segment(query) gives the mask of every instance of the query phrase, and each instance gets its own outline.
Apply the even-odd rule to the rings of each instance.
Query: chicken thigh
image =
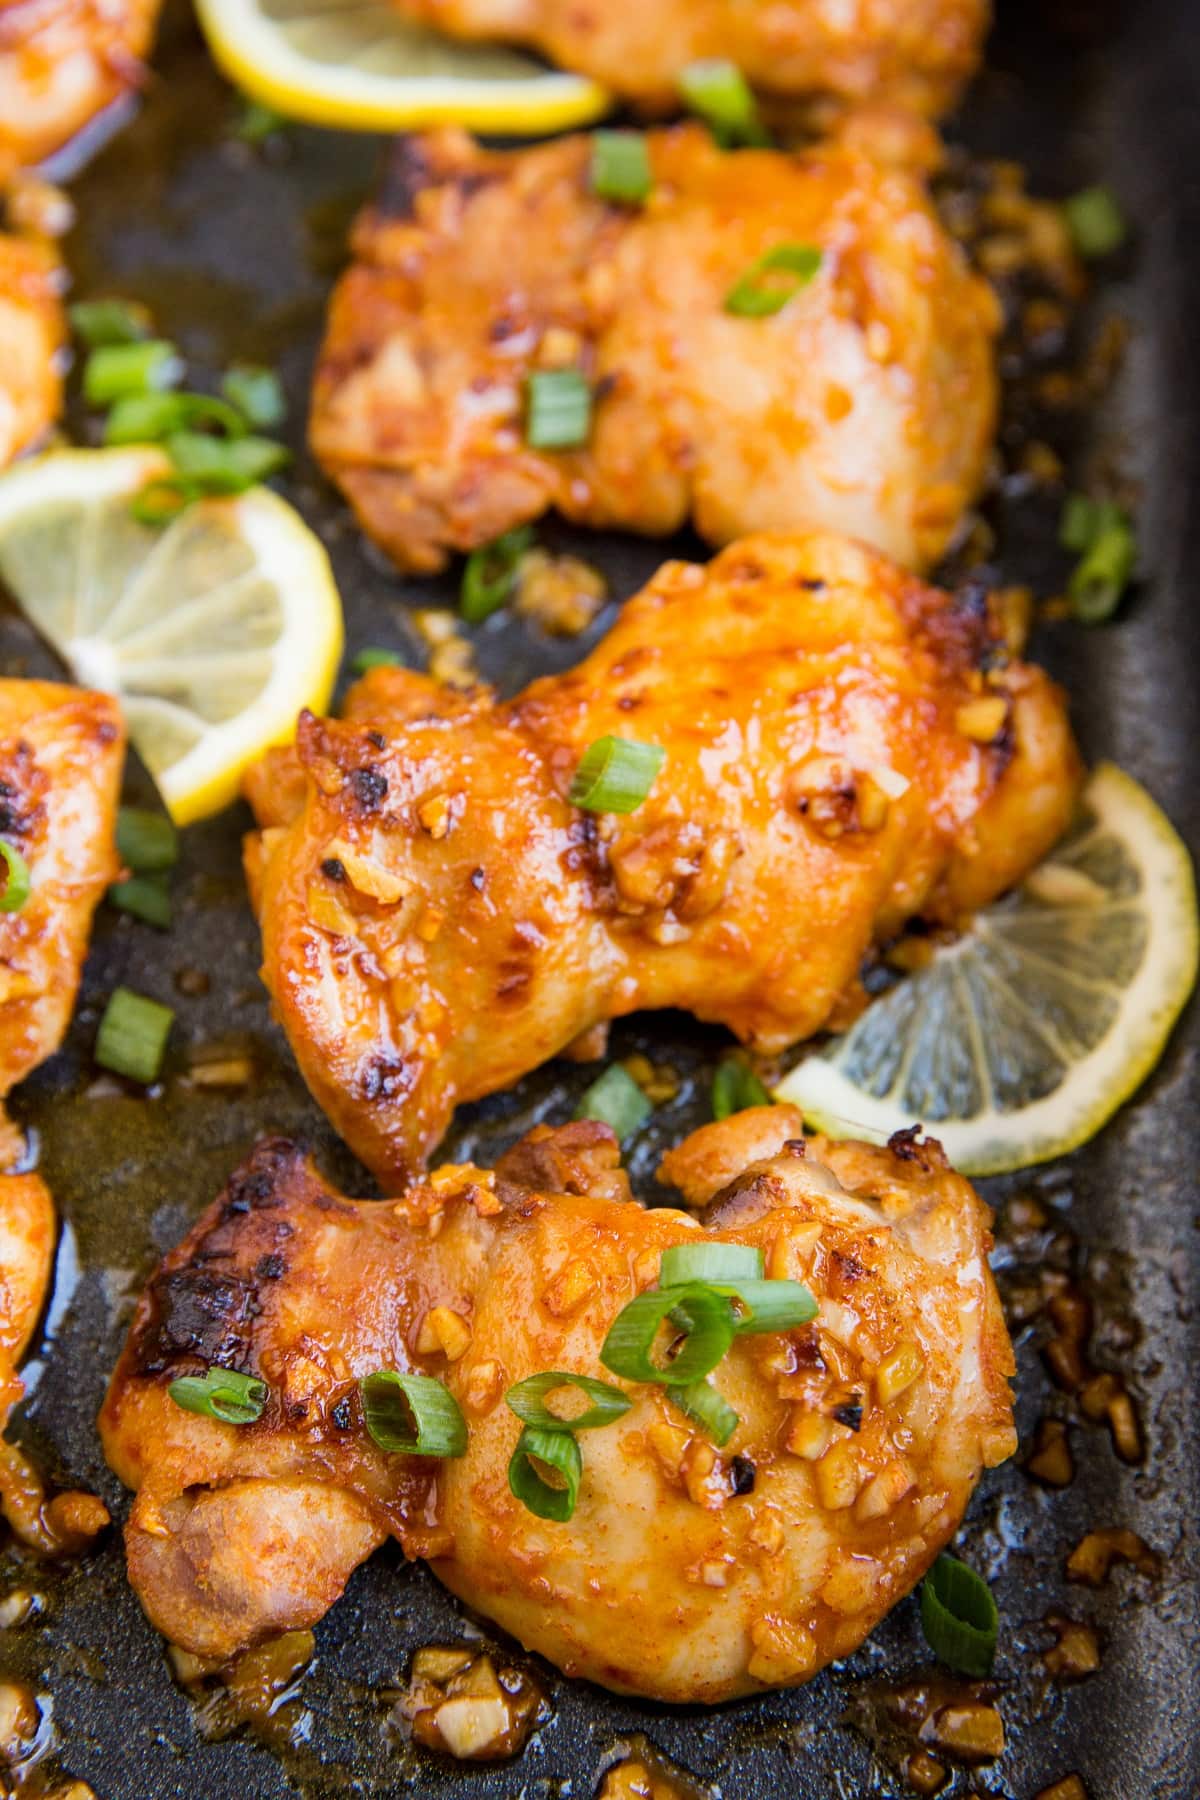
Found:
[[[37,164],[72,140],[92,119],[136,89],[144,74],[142,59],[149,53],[161,0],[0,0],[0,188],[16,169]]]
[[[65,322],[61,301],[62,271],[53,251],[43,243],[0,232],[0,470],[20,451],[36,443],[56,420],[63,404],[61,355],[65,336]]]
[[[535,1130],[491,1170],[450,1165],[394,1203],[343,1200],[287,1142],[264,1143],[149,1285],[100,1417],[112,1468],[138,1493],[126,1532],[130,1576],[153,1623],[189,1652],[220,1660],[269,1635],[315,1622],[375,1545],[392,1534],[470,1605],[569,1674],[666,1702],[710,1702],[807,1679],[829,1659],[847,1654],[916,1581],[955,1529],[982,1469],[1012,1454],[1011,1352],[987,1263],[989,1214],[934,1144],[904,1136],[889,1150],[801,1139],[799,1115],[780,1107],[756,1131],[760,1160],[742,1165],[700,1223],[681,1211],[632,1205],[611,1131],[595,1122]],[[624,1305],[656,1284],[667,1247],[730,1242],[760,1251],[768,1279],[805,1282],[819,1308],[812,1324],[737,1338],[711,1379],[739,1419],[720,1449],[660,1384],[617,1381],[600,1361],[605,1334]],[[510,1488],[507,1471],[521,1428],[504,1400],[512,1384],[549,1369],[604,1379],[630,1402],[616,1422],[578,1434],[583,1466],[574,1513],[561,1522],[535,1515]],[[431,1374],[450,1390],[468,1427],[464,1454],[441,1461],[382,1452],[365,1429],[358,1381],[382,1368]],[[259,1421],[238,1426],[183,1410],[168,1394],[172,1379],[216,1365],[259,1377],[270,1389]],[[736,1135],[737,1120],[708,1129],[704,1166]]]
[[[357,222],[353,265],[335,290],[315,381],[310,439],[319,460],[348,497],[365,529],[404,569],[433,570],[551,508],[589,525],[663,536],[688,522],[716,544],[750,532],[818,527],[860,537],[909,566],[926,567],[942,552],[983,481],[996,417],[996,298],[940,225],[920,178],[839,142],[798,154],[720,150],[701,126],[687,125],[646,137],[655,187],[641,209],[599,199],[590,187],[591,138],[578,136],[519,151],[486,151],[455,130],[401,142],[378,200]],[[572,370],[590,389],[590,419],[576,448],[540,449],[526,439],[530,378]],[[776,312],[749,317],[728,309],[730,292],[762,256],[780,249],[818,251],[819,268]]]
[[[19,909],[0,913],[0,1099],[57,1049],[71,1017],[94,910],[121,867],[115,849],[116,808],[124,757],[125,733],[119,706],[112,696],[48,682],[0,679],[0,837],[22,856],[30,872],[30,895]]]
[[[744,0],[393,0],[404,15],[466,39],[498,39],[532,47],[564,67],[587,75],[638,104],[663,111],[678,103],[680,73],[699,59],[732,61],[757,88],[783,97],[827,93],[849,101],[881,97],[931,113],[947,108],[976,66],[988,20],[988,0],[772,0],[772,4],[746,4]]]
[[[512,702],[453,693],[406,669],[376,668],[352,692],[344,722],[302,716],[296,748],[271,753],[247,785],[263,831],[248,844],[248,868],[264,935],[264,978],[310,1088],[348,1142],[387,1186],[404,1178],[438,1142],[457,1103],[498,1090],[606,1021],[641,1008],[679,1007],[727,1026],[754,1049],[775,1054],[813,1034],[855,1002],[862,959],[916,914],[952,923],[1014,884],[1054,842],[1071,817],[1079,769],[1061,694],[1039,670],[1006,657],[997,620],[982,588],[942,594],[848,541],[818,535],[740,542],[706,567],[667,564],[578,668],[534,683]],[[567,793],[587,746],[612,734],[660,747],[666,758],[644,802],[628,815],[579,810]]]

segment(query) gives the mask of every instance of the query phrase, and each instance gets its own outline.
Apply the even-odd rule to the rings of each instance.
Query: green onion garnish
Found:
[[[381,1368],[359,1382],[366,1427],[375,1444],[388,1453],[447,1458],[461,1457],[467,1449],[467,1426],[456,1400],[442,1382],[424,1375]]]
[[[167,929],[171,921],[171,906],[166,873],[136,874],[127,880],[114,884],[109,888],[107,897],[111,904],[134,917],[159,929]]]
[[[711,1103],[714,1120],[722,1120],[740,1111],[759,1106],[772,1104],[772,1097],[762,1082],[746,1064],[737,1057],[727,1057],[720,1064],[714,1077],[711,1092]]]
[[[1096,185],[1081,191],[1064,202],[1063,209],[1074,244],[1080,255],[1088,259],[1102,258],[1118,250],[1124,242],[1127,234],[1125,219],[1113,194],[1107,187]]]
[[[693,1284],[666,1290],[656,1289],[640,1294],[623,1308],[611,1325],[601,1350],[600,1361],[613,1373],[630,1380],[683,1387],[706,1376],[722,1360],[733,1342],[736,1324],[730,1300],[706,1285]],[[683,1337],[675,1354],[664,1362],[654,1362],[651,1352],[664,1320],[675,1328],[675,1338]]]
[[[585,1091],[572,1115],[577,1119],[594,1119],[609,1125],[622,1144],[643,1125],[653,1110],[652,1103],[620,1064],[613,1064]]]
[[[724,311],[735,316],[755,318],[771,315],[780,311],[796,293],[809,284],[820,269],[823,254],[817,247],[809,244],[784,243],[774,247],[752,262],[725,296]]]
[[[1083,553],[1069,581],[1068,590],[1075,616],[1086,624],[1101,623],[1113,614],[1132,576],[1137,556],[1136,540],[1129,516],[1112,501],[1095,501],[1086,496],[1074,495],[1066,503],[1060,523],[1060,541],[1064,546]]]
[[[568,792],[569,803],[584,810],[630,814],[644,803],[666,758],[666,750],[661,746],[607,735],[590,744],[580,760]]]
[[[718,143],[725,147],[770,145],[771,140],[761,121],[754,96],[742,72],[730,61],[718,59],[707,59],[692,63],[683,70],[679,80],[680,93],[688,108],[708,125]]]
[[[72,330],[89,349],[136,343],[149,338],[151,331],[151,319],[147,309],[138,303],[115,299],[78,302],[69,307],[68,314]]]
[[[286,117],[262,102],[252,100],[246,102],[232,128],[232,135],[241,141],[253,145],[258,145],[285,129],[289,122]]]
[[[379,647],[367,647],[355,654],[350,664],[351,674],[361,675],[376,667],[387,667],[402,666],[402,657],[396,652]]]
[[[577,368],[534,372],[527,377],[525,440],[530,448],[550,450],[578,447],[586,443],[590,432],[592,401],[591,391],[582,373]]]
[[[178,855],[178,839],[175,826],[168,817],[148,809],[121,806],[118,812],[116,830],[116,847],[121,860],[132,869],[141,874],[169,870],[176,863]]]
[[[22,853],[5,840],[0,839],[0,854],[6,869],[5,885],[0,893],[0,912],[13,913],[22,909],[29,897],[31,890],[31,877],[28,865]]]
[[[789,1280],[740,1280],[719,1283],[719,1292],[736,1297],[744,1310],[735,1315],[735,1335],[753,1335],[785,1332],[816,1318],[819,1309],[815,1298],[804,1284]]]
[[[723,1243],[704,1242],[673,1246],[664,1251],[661,1259],[659,1281],[662,1288],[697,1282],[719,1283],[745,1280],[760,1281],[763,1276],[763,1254],[755,1247]]]
[[[608,1425],[629,1410],[632,1401],[619,1389],[600,1380],[566,1371],[552,1370],[535,1374],[514,1385],[505,1395],[507,1405],[524,1423],[546,1430],[574,1432]],[[552,1410],[546,1403],[547,1395],[564,1388],[576,1389],[593,1403],[586,1409],[573,1415],[562,1415]]]
[[[520,560],[533,543],[533,528],[527,525],[515,528],[503,534],[492,543],[470,553],[464,566],[460,594],[460,611],[468,623],[480,623],[505,604],[514,592]]]
[[[230,440],[219,439],[197,432],[183,431],[167,436],[166,447],[177,472],[184,481],[196,484],[205,492],[224,495],[240,494],[290,462],[290,453],[284,446],[266,438],[248,435]]]
[[[118,987],[111,996],[101,1020],[94,1049],[95,1060],[101,1067],[146,1085],[153,1083],[159,1076],[174,1015],[171,1009],[124,987]]]
[[[286,418],[286,404],[281,382],[274,370],[256,365],[238,364],[230,368],[221,380],[221,391],[225,398],[252,427],[268,431],[278,428]]]
[[[262,1415],[269,1391],[266,1382],[236,1371],[210,1367],[203,1376],[186,1376],[175,1379],[169,1384],[168,1392],[172,1400],[183,1409],[232,1425],[243,1425],[256,1422]]]
[[[198,484],[183,481],[180,477],[164,477],[149,481],[129,502],[130,513],[139,523],[151,527],[160,527],[169,524],[188,506],[202,495],[202,490]]]
[[[593,133],[590,172],[590,189],[597,197],[617,203],[634,205],[644,202],[652,192],[653,180],[646,139],[639,132],[602,130]]]
[[[84,367],[83,390],[87,403],[94,407],[106,407],[127,396],[166,389],[175,385],[182,376],[183,364],[174,346],[165,340],[155,339],[141,342],[106,345],[91,352]]]
[[[709,1380],[703,1379],[685,1387],[672,1389],[670,1398],[688,1416],[703,1426],[718,1447],[727,1443],[741,1420],[734,1408],[728,1404]]]
[[[572,1432],[560,1429],[547,1430],[526,1424],[520,1435],[509,1464],[508,1478],[511,1491],[530,1511],[540,1518],[561,1522],[569,1520],[574,1513],[582,1474],[582,1454]]]
[[[226,402],[211,396],[191,393],[152,392],[127,395],[112,407],[105,424],[105,444],[122,445],[161,441],[195,426],[213,424],[234,438],[245,435],[246,426],[241,414]]]
[[[998,1639],[998,1611],[993,1596],[983,1579],[957,1558],[945,1553],[938,1556],[920,1589],[920,1610],[924,1635],[935,1656],[952,1669],[979,1679],[989,1674],[993,1663]]]

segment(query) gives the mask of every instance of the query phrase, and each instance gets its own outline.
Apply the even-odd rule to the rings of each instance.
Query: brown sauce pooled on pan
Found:
[[[92,1787],[61,1772],[53,1756],[54,1736],[50,1705],[41,1701],[26,1684],[0,1678],[0,1793],[15,1800],[98,1800]]]
[[[523,1750],[532,1732],[551,1716],[545,1691],[527,1671],[512,1663],[498,1663],[490,1652],[464,1645],[446,1646],[429,1645],[413,1655],[407,1687],[398,1696],[390,1718],[413,1742],[463,1761],[495,1761],[511,1759]]]
[[[606,1770],[595,1800],[713,1800],[713,1789],[703,1784],[673,1763],[640,1735],[621,1746],[620,1759]]]
[[[298,1697],[299,1682],[314,1656],[314,1639],[312,1631],[292,1631],[249,1649],[222,1665],[170,1646],[167,1654],[177,1682],[194,1701],[196,1728],[207,1741],[220,1741],[244,1729],[277,1753],[298,1747],[308,1720],[307,1710]]]

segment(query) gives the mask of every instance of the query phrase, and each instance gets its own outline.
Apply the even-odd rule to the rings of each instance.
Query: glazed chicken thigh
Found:
[[[0,1099],[57,1049],[71,1016],[95,908],[120,869],[115,847],[116,808],[124,757],[125,733],[119,705],[111,696],[54,683],[29,680],[0,680],[0,836],[22,855],[31,875],[31,894],[18,911],[0,912]]]
[[[709,1702],[807,1679],[828,1660],[848,1653],[919,1577],[956,1527],[981,1470],[1012,1454],[1011,1353],[988,1267],[988,1212],[933,1145],[902,1139],[890,1150],[799,1140],[799,1115],[782,1107],[757,1126],[758,1161],[741,1165],[700,1223],[681,1211],[632,1205],[612,1132],[595,1122],[535,1130],[491,1170],[446,1166],[396,1203],[352,1202],[332,1192],[290,1144],[265,1143],[155,1277],[142,1300],[100,1420],[109,1462],[137,1495],[126,1533],[130,1576],[153,1623],[194,1655],[222,1659],[269,1635],[315,1622],[336,1598],[353,1568],[390,1533],[476,1609],[569,1673],[660,1700]],[[503,1399],[512,1384],[549,1368],[614,1380],[599,1360],[605,1333],[627,1301],[656,1284],[664,1249],[706,1241],[759,1248],[769,1278],[804,1281],[819,1307],[813,1324],[737,1340],[711,1378],[740,1419],[720,1450],[659,1385],[621,1382],[631,1406],[616,1422],[578,1435],[584,1465],[574,1515],[561,1523],[534,1515],[510,1489],[506,1471],[521,1428]],[[357,1381],[381,1368],[429,1373],[447,1385],[468,1425],[465,1454],[445,1461],[383,1453],[366,1433]],[[171,1380],[215,1364],[260,1377],[271,1390],[259,1422],[237,1427],[185,1411],[168,1396]],[[707,1129],[697,1168],[738,1150],[737,1119]]]
[[[841,142],[792,156],[774,151],[722,152],[702,127],[687,125],[646,137],[655,187],[641,209],[599,199],[590,187],[591,138],[578,136],[520,151],[487,151],[453,130],[401,142],[379,197],[354,229],[354,264],[335,290],[315,381],[310,437],[317,457],[351,502],[365,530],[404,568],[430,571],[552,508],[581,523],[663,536],[689,521],[715,544],[755,531],[820,527],[859,537],[911,567],[928,566],[943,550],[983,480],[996,417],[996,299],[940,225],[920,178]],[[574,369],[591,389],[591,426],[579,448],[537,448],[526,440],[529,379]],[[819,251],[817,273],[770,316],[741,316],[726,307],[731,290],[759,258],[783,245]]]
[[[66,333],[61,298],[63,275],[53,251],[42,243],[0,232],[0,469],[20,451],[36,443],[58,417],[62,401],[62,374],[60,359]]]
[[[15,169],[37,164],[73,139],[95,116],[116,105],[136,88],[144,73],[142,58],[150,51],[160,0],[0,0],[0,188]]]
[[[941,594],[850,542],[819,535],[745,541],[704,567],[670,563],[622,611],[615,628],[575,670],[535,682],[512,702],[455,693],[405,669],[375,669],[351,693],[344,722],[302,717],[296,749],[271,753],[247,784],[263,831],[248,844],[248,869],[264,936],[264,978],[310,1088],[348,1142],[386,1185],[403,1179],[439,1141],[456,1103],[498,1090],[611,1019],[641,1008],[680,1007],[728,1027],[756,1050],[777,1054],[855,1006],[862,959],[915,914],[952,923],[1015,883],[1053,843],[1070,819],[1079,769],[1060,694],[1039,670],[1008,658],[984,590]],[[628,815],[579,811],[566,796],[586,747],[610,734],[662,747],[666,758],[644,802]]]
[[[733,62],[754,85],[773,94],[793,96],[827,93],[849,100],[880,97],[932,113],[946,108],[975,67],[988,19],[987,0],[821,0],[772,0],[772,4],[745,4],[745,0],[393,0],[404,15],[463,38],[504,40],[532,47],[563,66],[595,78],[616,93],[656,110],[676,105],[681,72],[696,60],[717,59]]]

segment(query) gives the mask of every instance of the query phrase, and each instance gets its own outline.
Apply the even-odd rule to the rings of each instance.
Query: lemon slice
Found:
[[[848,1033],[802,1061],[782,1081],[776,1096],[800,1106],[811,1126],[830,1134],[884,1141],[896,1130],[921,1122],[941,1141],[953,1165],[970,1176],[1011,1171],[1064,1154],[1090,1139],[1153,1069],[1196,980],[1198,945],[1196,887],[1190,854],[1163,813],[1140,785],[1113,765],[1100,765],[1087,783],[1077,824],[1017,892],[979,916],[970,932],[872,1004]]]
[[[458,42],[403,19],[389,0],[198,0],[197,10],[215,61],[243,91],[284,115],[316,124],[358,130],[402,130],[451,123],[494,133],[540,135],[589,123],[609,109],[610,98],[603,88],[581,76],[553,71],[521,53],[496,45]]]
[[[17,464],[0,478],[0,577],[81,683],[120,695],[131,736],[178,825],[216,811],[235,797],[242,771],[273,743],[290,740],[300,708],[326,708],[344,642],[341,606],[326,552],[294,510],[267,489],[195,503],[163,530],[139,525],[130,511],[129,499],[169,466],[161,452],[151,449],[60,451]]]

